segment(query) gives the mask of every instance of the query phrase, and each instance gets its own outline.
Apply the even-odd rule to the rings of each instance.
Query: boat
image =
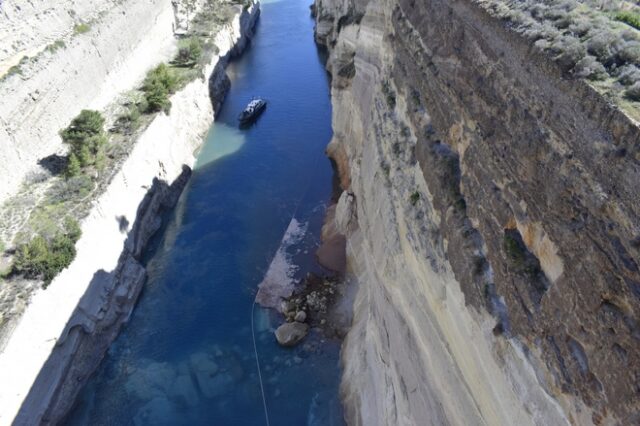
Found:
[[[255,120],[265,109],[267,104],[266,100],[259,98],[255,98],[250,101],[243,111],[239,114],[238,119],[241,125],[249,124]]]

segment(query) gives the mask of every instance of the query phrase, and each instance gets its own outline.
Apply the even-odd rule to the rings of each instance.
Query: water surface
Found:
[[[229,66],[232,88],[200,154],[192,179],[146,260],[149,279],[132,317],[83,393],[68,423],[79,425],[201,425],[264,425],[265,418],[252,340],[251,323],[253,295],[294,216],[306,232],[287,250],[299,268],[297,275],[318,267],[312,262],[323,214],[331,189],[331,167],[323,152],[331,136],[331,112],[327,77],[314,42],[308,3],[299,0],[263,3],[255,40],[242,57]],[[256,307],[254,322],[270,425],[342,425],[342,415],[338,397],[339,369],[338,360],[339,342],[327,341],[314,332],[296,349],[279,348],[272,333],[279,320],[276,315]],[[266,111],[254,127],[241,131],[236,127],[236,116],[254,94],[270,100]]]

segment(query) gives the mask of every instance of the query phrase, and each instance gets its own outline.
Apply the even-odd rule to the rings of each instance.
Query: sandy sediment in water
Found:
[[[299,268],[293,263],[291,255],[286,251],[292,246],[301,241],[307,229],[306,223],[301,223],[294,217],[290,222],[284,235],[280,246],[271,262],[263,280],[259,285],[255,301],[264,307],[280,310],[280,305],[281,301],[291,296],[295,287],[295,275]]]

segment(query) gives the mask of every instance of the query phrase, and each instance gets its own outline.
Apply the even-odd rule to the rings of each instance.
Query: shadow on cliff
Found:
[[[95,273],[84,294],[26,397],[14,422],[15,425],[40,424],[59,424],[73,407],[77,396],[100,363],[110,345],[130,316],[146,281],[146,271],[141,260],[145,249],[150,240],[162,226],[162,217],[175,206],[192,173],[191,169],[185,165],[182,172],[172,184],[155,178],[152,185],[139,205],[134,223],[127,236],[116,268],[110,272],[100,270]],[[114,223],[114,232],[122,232],[122,218]]]

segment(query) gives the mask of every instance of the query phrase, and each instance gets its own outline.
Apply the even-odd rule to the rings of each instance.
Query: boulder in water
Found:
[[[298,311],[295,315],[295,321],[298,322],[305,322],[307,315],[305,311]]]
[[[306,324],[298,322],[292,322],[283,324],[275,331],[275,335],[277,340],[280,345],[288,347],[295,346],[299,342],[307,335],[309,328],[310,327]]]

